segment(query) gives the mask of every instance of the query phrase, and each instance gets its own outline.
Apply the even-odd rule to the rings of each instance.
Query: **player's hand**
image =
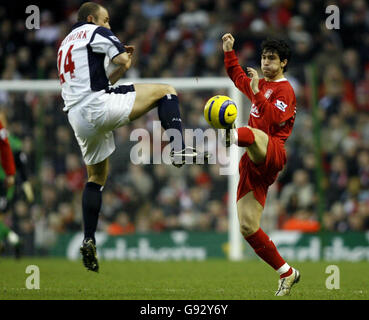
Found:
[[[223,50],[224,52],[228,52],[233,50],[233,46],[235,39],[233,37],[230,33],[227,33],[222,36],[223,46]]]
[[[6,187],[8,188],[12,188],[10,187],[14,186],[15,182],[15,178],[14,175],[8,175],[10,176],[6,176],[5,181]]]
[[[251,79],[250,85],[252,90],[254,94],[257,94],[259,91],[259,86],[258,88],[259,82],[259,78],[258,74],[256,70],[250,67],[247,67],[247,71],[249,76]]]
[[[132,45],[124,45],[125,48],[128,55],[129,59],[125,66],[126,70],[127,70],[131,67],[132,61],[132,59],[131,61],[133,53],[135,49],[136,48]]]
[[[134,52],[135,48],[133,45],[124,45],[124,47],[129,56],[132,56],[133,52]]]

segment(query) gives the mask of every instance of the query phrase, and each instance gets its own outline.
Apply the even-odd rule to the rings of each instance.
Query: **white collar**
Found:
[[[269,82],[276,82],[287,81],[287,79],[283,77],[283,78],[277,80],[271,81]]]

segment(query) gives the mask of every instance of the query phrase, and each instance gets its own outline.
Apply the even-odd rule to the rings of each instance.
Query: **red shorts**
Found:
[[[237,201],[252,190],[256,200],[264,207],[269,186],[274,183],[277,178],[278,174],[283,168],[286,162],[286,153],[283,142],[277,138],[269,137],[267,152],[265,162],[257,165],[250,160],[246,152],[245,152],[240,161],[239,166],[240,179],[239,181],[237,193]]]

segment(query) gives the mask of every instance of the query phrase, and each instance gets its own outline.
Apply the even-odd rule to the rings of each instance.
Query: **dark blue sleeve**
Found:
[[[94,32],[89,43],[92,48],[94,52],[104,53],[108,55],[111,60],[116,56],[126,51],[123,45],[117,37],[113,34],[111,30],[100,26]]]

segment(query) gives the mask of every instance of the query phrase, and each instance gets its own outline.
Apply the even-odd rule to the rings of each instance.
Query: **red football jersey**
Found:
[[[3,126],[1,120],[0,123],[0,152],[1,164],[4,170],[7,175],[14,175],[16,170],[15,165],[15,163],[12,151],[8,140],[7,133],[6,129]]]
[[[225,53],[224,61],[227,72],[229,76],[239,90],[243,92],[251,101],[252,103],[248,125],[254,128],[260,129],[270,136],[278,138],[285,142],[291,133],[295,119],[296,109],[296,98],[292,87],[289,82],[285,78],[274,81],[267,81],[264,79],[259,79],[259,92],[255,96],[250,86],[251,78],[248,77],[240,65],[234,50]]]

